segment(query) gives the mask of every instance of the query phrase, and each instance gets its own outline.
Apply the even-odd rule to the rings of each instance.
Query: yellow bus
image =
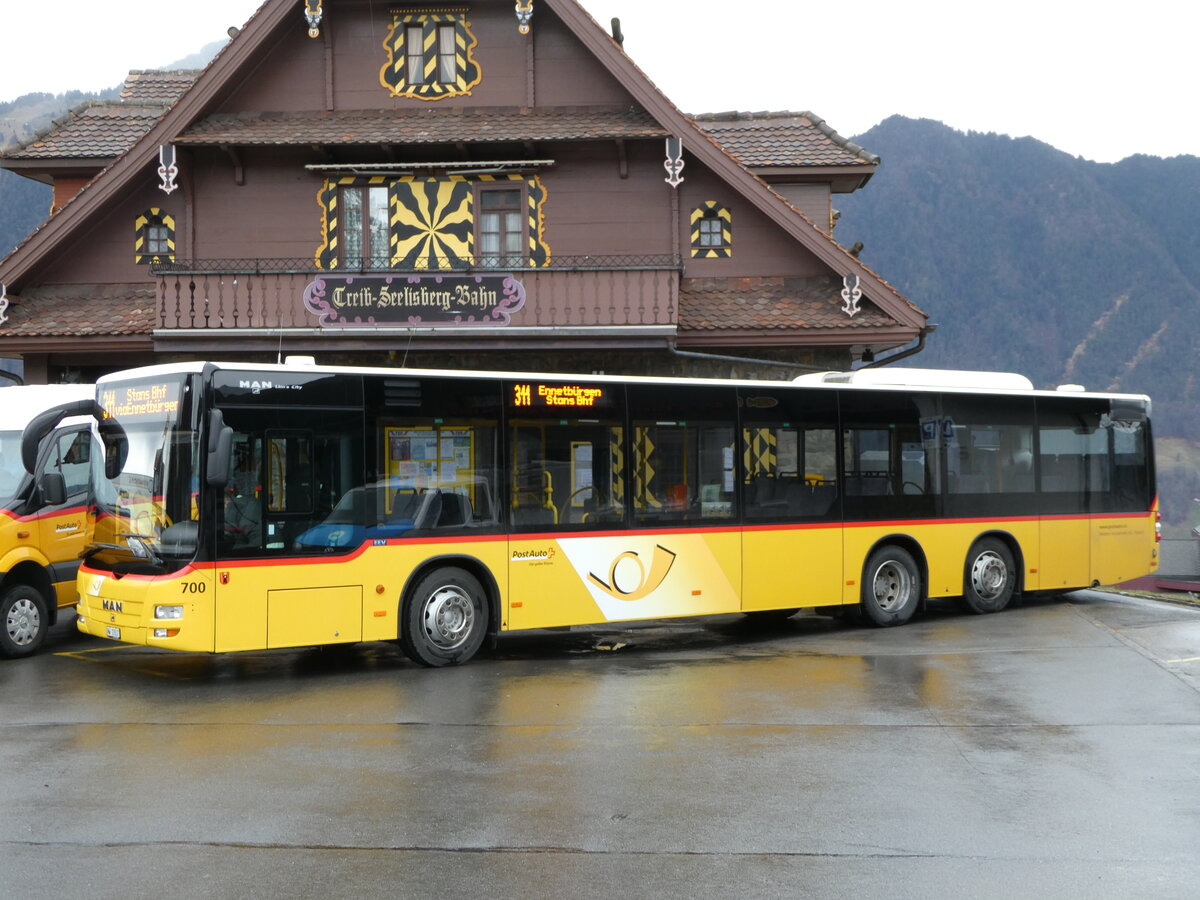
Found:
[[[78,627],[87,634],[162,648],[217,652],[394,640],[414,661],[431,667],[466,662],[489,636],[503,631],[729,613],[780,617],[811,606],[823,612],[854,610],[881,627],[904,624],[930,599],[952,597],[977,614],[1000,611],[1018,594],[1059,592],[1141,576],[1157,568],[1157,505],[1147,396],[1036,390],[1021,376],[878,371],[805,376],[793,382],[679,379],[329,367],[300,362],[282,365],[180,364],[128,371],[104,378],[96,386],[106,464],[94,494],[114,538],[91,545],[79,575]]]
[[[47,428],[39,442],[29,446],[29,464],[33,474],[26,472],[22,456],[22,436],[26,425],[49,409],[65,403],[85,402],[90,408],[96,390],[93,385],[24,385],[0,388],[0,658],[28,657],[43,643],[48,628],[57,622],[58,610],[75,605],[79,556],[91,534],[87,500],[93,444],[90,436],[91,418],[71,420],[61,426]]]

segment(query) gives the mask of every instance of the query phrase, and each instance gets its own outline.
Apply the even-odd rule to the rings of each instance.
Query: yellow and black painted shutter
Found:
[[[135,219],[135,264],[151,264],[174,261],[176,249],[176,230],[174,217],[153,206],[141,214]],[[165,237],[165,248],[161,240],[151,244],[151,229],[156,226],[166,231],[159,231],[159,237]]]
[[[696,258],[728,258],[732,256],[732,218],[730,210],[716,201],[710,200],[693,209],[690,218],[690,237],[691,257]],[[720,231],[720,245],[702,244],[701,239],[702,228],[701,223],[706,220],[719,222]]]
[[[326,180],[317,195],[321,216],[321,242],[315,254],[316,267],[325,270],[337,269],[344,262],[340,249],[339,187],[389,184],[389,266],[399,270],[440,270],[466,268],[476,263],[474,185],[478,182],[524,182],[528,202],[527,217],[527,240],[528,266],[534,268],[547,266],[552,256],[545,240],[543,206],[547,192],[539,177],[511,173],[498,175],[421,177],[407,176],[390,181],[381,175],[368,178],[350,176]]]
[[[469,26],[465,8],[449,9],[431,9],[400,10],[394,13],[391,26],[383,43],[388,58],[380,71],[380,83],[395,97],[405,97],[422,100],[436,100],[468,94],[481,79],[481,70],[472,53],[478,42]],[[439,26],[452,26],[454,35],[454,78],[447,81],[443,80],[439,65]],[[419,49],[422,69],[422,82],[410,83],[408,79],[408,62],[411,48],[407,46],[411,29],[419,26],[422,44]]]

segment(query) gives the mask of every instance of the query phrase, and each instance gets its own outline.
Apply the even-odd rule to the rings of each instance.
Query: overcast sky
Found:
[[[1069,153],[1106,163],[1137,153],[1165,156],[1200,153],[1200,120],[1193,101],[1200,6],[1193,0],[1152,0],[1108,5],[1089,0],[1016,0],[986,4],[969,0],[859,0],[855,3],[809,2],[802,0],[583,0],[585,8],[607,28],[613,15],[621,18],[626,51],[673,101],[687,112],[742,110],[811,110],[845,136],[860,134],[891,114],[937,119],[957,129],[1033,136]],[[5,0],[0,68],[0,103],[34,91],[99,90],[119,84],[130,69],[163,67],[224,36],[229,25],[242,26],[259,4],[254,0],[68,0],[46,4]]]

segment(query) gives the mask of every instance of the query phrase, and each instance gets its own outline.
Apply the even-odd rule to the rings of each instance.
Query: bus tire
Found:
[[[919,604],[921,596],[921,579],[920,572],[911,554],[902,548],[894,545],[887,545],[875,550],[868,559],[863,574],[861,594],[861,605],[864,615],[876,625],[885,627],[905,624],[912,618]]]
[[[46,600],[38,590],[27,584],[17,584],[7,590],[0,599],[0,657],[17,658],[31,655],[40,647],[45,638],[49,623]]]
[[[408,596],[402,608],[400,642],[401,648],[409,658],[421,665],[435,667],[463,664],[473,657],[482,644],[487,632],[489,613],[488,598],[478,580],[468,572],[458,567],[441,567],[433,570],[423,576]]]
[[[964,569],[964,591],[961,604],[968,610],[977,614],[998,612],[1006,608],[1014,594],[1016,585],[1016,572],[1011,551],[1003,542],[995,538],[985,538],[974,543],[968,554]]]

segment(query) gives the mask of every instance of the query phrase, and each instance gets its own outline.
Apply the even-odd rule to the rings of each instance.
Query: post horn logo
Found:
[[[592,573],[588,573],[588,580],[613,598],[625,601],[634,601],[642,599],[658,588],[665,579],[675,560],[676,554],[660,545],[656,545],[648,575],[642,561],[635,551],[626,551],[618,555],[611,564],[607,583]],[[636,564],[639,575],[636,585],[628,590],[623,589],[617,582],[617,570],[623,561],[629,559]]]

